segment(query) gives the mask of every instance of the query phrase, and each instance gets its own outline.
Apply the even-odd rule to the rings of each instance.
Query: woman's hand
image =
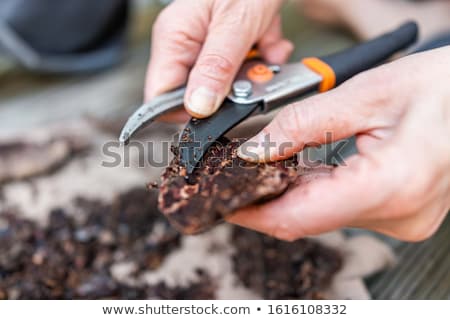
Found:
[[[167,7],[159,16],[153,28],[151,55],[145,91],[145,99],[148,100],[157,95],[187,83],[185,102],[186,109],[192,116],[203,118],[211,115],[217,110],[230,89],[232,81],[251,47],[256,43],[264,59],[273,63],[282,63],[287,60],[293,49],[293,44],[282,37],[280,18],[278,12],[283,0],[256,0],[234,1],[212,0],[177,0]]]
[[[240,156],[250,161],[272,161],[291,156],[311,143],[325,143],[326,133],[331,133],[334,141],[355,135],[359,153],[347,159],[345,165],[335,168],[331,175],[300,186],[277,199],[264,205],[251,207],[240,211],[229,219],[231,222],[263,232],[281,239],[290,240],[321,233],[347,226],[371,229],[406,241],[420,241],[432,235],[445,217],[450,207],[450,46],[407,57],[356,76],[336,89],[289,106],[282,110],[273,121],[245,147],[240,148]],[[260,144],[268,133],[277,147],[289,141],[291,145],[282,155],[276,147],[265,153]],[[243,154],[244,148],[252,153]]]

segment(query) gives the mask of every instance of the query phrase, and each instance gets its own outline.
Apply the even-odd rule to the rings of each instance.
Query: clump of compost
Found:
[[[222,140],[214,144],[204,156],[192,176],[187,179],[185,169],[180,163],[179,153],[174,149],[175,157],[163,174],[159,197],[159,208],[177,229],[186,234],[198,233],[207,229],[221,221],[238,209],[256,203],[271,199],[284,192],[297,176],[295,158],[267,164],[255,164],[244,161],[236,155],[237,148],[240,144],[240,140],[226,141]]]
[[[173,149],[175,157],[163,174],[158,199],[159,208],[177,230],[186,234],[194,234],[204,231],[213,226],[232,214],[237,210],[253,204],[263,203],[279,196],[292,186],[307,183],[318,173],[323,174],[331,171],[331,167],[323,166],[313,169],[299,166],[295,157],[280,161],[268,163],[251,163],[237,157],[237,149],[243,140],[233,139],[232,141],[220,140],[210,147],[191,176],[187,178],[185,169],[181,164],[178,149]]]
[[[248,230],[236,227],[233,233],[233,242],[236,248],[236,252],[233,258],[235,272],[244,285],[259,293],[265,299],[319,299],[324,298],[323,291],[328,288],[335,273],[340,269],[342,262],[340,254],[334,250],[326,247],[314,241],[303,239],[292,242],[285,242]]]
[[[55,209],[50,212],[48,225],[42,226],[30,220],[22,218],[15,212],[3,212],[0,216],[0,299],[92,299],[101,298],[134,299],[154,298],[165,299],[210,299],[214,297],[213,284],[207,273],[199,270],[199,281],[187,287],[169,287],[163,282],[152,285],[141,284],[130,285],[113,276],[112,268],[116,263],[133,262],[136,266],[132,276],[137,280],[142,273],[159,268],[166,255],[179,246],[180,236],[156,209],[156,194],[151,195],[144,189],[133,189],[115,198],[110,204],[78,198],[75,202],[76,215],[69,214],[69,209]]]

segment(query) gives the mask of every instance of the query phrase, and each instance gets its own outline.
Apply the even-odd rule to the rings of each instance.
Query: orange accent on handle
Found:
[[[260,54],[258,50],[256,49],[251,49],[248,53],[246,57],[246,59],[250,59],[259,58],[260,56]]]
[[[263,83],[270,81],[273,77],[273,71],[271,70],[265,65],[261,63],[262,64],[257,64],[255,65],[247,71],[247,77],[254,82]]]
[[[319,87],[319,92],[324,92],[330,90],[334,88],[336,83],[336,76],[334,70],[326,63],[318,58],[314,57],[303,58],[302,63],[314,71],[321,75],[323,79]]]

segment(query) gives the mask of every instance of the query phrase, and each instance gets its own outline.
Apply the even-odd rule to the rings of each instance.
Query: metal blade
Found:
[[[146,126],[159,116],[165,113],[184,105],[183,101],[185,92],[185,87],[181,87],[181,88],[159,96],[146,103],[136,110],[128,120],[123,128],[119,138],[119,141],[123,144],[127,144],[132,136],[138,131]]]
[[[188,176],[192,173],[201,159],[208,149],[216,140],[222,136],[232,128],[247,118],[262,105],[258,102],[247,104],[237,104],[227,99],[216,113],[210,117],[205,119],[191,119],[188,123],[180,136],[179,144],[181,164],[186,168]]]

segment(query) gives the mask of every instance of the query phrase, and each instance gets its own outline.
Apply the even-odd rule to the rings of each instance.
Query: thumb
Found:
[[[275,161],[288,158],[308,146],[316,146],[349,137],[363,131],[367,131],[381,123],[375,116],[377,109],[374,105],[379,105],[381,101],[387,102],[385,97],[390,93],[384,88],[380,88],[380,85],[371,85],[368,74],[358,76],[348,82],[333,90],[290,105],[281,110],[271,123],[258,134],[241,146],[238,152],[239,157],[248,161],[257,162],[264,162]]]

